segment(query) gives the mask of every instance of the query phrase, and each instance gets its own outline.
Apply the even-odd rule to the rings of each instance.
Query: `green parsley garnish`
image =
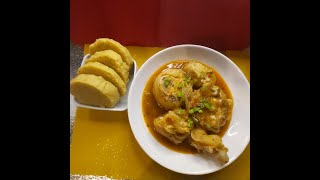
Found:
[[[185,76],[185,81],[189,84],[191,82],[191,78],[192,77],[188,76],[186,78]]]
[[[164,86],[167,87],[171,82],[171,80],[170,79],[166,77],[164,80]]]
[[[178,92],[177,96],[181,98],[181,96],[182,98],[184,94],[182,92]]]
[[[184,110],[180,108],[178,111],[178,115],[179,113],[180,115],[185,113],[185,110]]]
[[[212,105],[210,103],[206,102],[203,103],[205,108],[210,109]]]
[[[193,108],[194,112],[196,112],[202,109],[199,108],[201,107],[195,107]]]
[[[200,108],[202,107],[194,107],[194,108],[189,110],[189,114],[193,114],[197,112],[200,113],[202,113],[204,111]]]
[[[188,126],[190,129],[193,125],[194,123],[189,117],[188,122]]]
[[[207,123],[206,125],[207,129],[210,129],[211,127],[211,125]]]

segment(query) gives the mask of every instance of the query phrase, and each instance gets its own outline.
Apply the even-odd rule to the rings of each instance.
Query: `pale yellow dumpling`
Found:
[[[90,62],[88,63],[87,63],[83,66],[79,68],[78,73],[79,74],[92,74],[94,75],[103,77],[106,80],[110,82],[117,87],[118,90],[121,96],[123,96],[126,92],[126,85],[119,75],[112,69],[109,67],[98,62]]]
[[[123,62],[121,56],[115,52],[111,50],[104,50],[106,51],[101,51],[97,52],[88,59],[87,58],[86,63],[93,62],[99,62],[113,69],[122,79],[126,84],[128,81],[129,72],[129,68],[126,63]]]
[[[127,48],[123,46],[118,42],[112,39],[106,38],[100,38],[95,40],[95,42],[89,46],[89,50],[91,55],[95,54],[97,52],[105,50],[112,50],[119,54],[122,58],[124,62],[128,65],[129,68],[131,68],[133,64],[133,58],[132,58],[130,53]]]
[[[70,81],[70,90],[71,94],[75,97],[77,101],[83,104],[96,106],[101,107],[112,107],[118,103],[120,96],[118,91],[116,87],[111,83],[107,81],[103,78],[101,76],[97,76],[89,74],[80,74]]]

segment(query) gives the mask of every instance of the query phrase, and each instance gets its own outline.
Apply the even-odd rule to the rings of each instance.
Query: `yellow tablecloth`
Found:
[[[145,154],[136,141],[131,131],[128,119],[127,111],[121,112],[114,112],[91,110],[92,109],[77,108],[70,152],[70,158],[71,164],[70,168],[71,174],[92,175],[97,175],[117,179],[123,179],[125,178],[132,179],[205,179],[226,180],[224,179],[245,180],[250,179],[250,143],[246,148],[242,155],[230,165],[219,171],[207,175],[199,176],[189,176],[173,172],[159,165]],[[233,51],[225,51],[224,54],[237,64],[250,82],[250,57],[247,52]],[[164,48],[138,47],[128,46],[128,48],[139,67],[150,57],[157,52]],[[84,54],[88,54],[88,45],[84,46]]]

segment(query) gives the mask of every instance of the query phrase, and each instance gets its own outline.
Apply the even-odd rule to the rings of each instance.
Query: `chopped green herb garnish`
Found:
[[[194,112],[196,112],[200,110],[200,107],[195,107],[193,108]]]
[[[185,81],[189,84],[191,82],[191,78],[192,77],[188,76],[186,78],[185,76]]]
[[[189,117],[188,122],[188,126],[190,129],[193,125],[194,123]]]
[[[194,107],[194,108],[189,110],[189,113],[192,114],[197,113],[195,112],[201,113],[204,111],[201,109],[201,105],[200,107]]]
[[[179,113],[180,115],[185,113],[185,110],[184,110],[180,108],[178,111],[178,115]]]
[[[206,102],[203,103],[205,108],[210,109],[212,105],[210,103]]]
[[[207,129],[210,129],[211,127],[211,125],[207,123],[206,125]]]
[[[212,104],[208,103],[208,107],[206,107],[207,109],[212,111],[216,109],[215,108]]]
[[[167,87],[171,82],[171,80],[170,79],[166,77],[164,80],[164,86]]]
[[[177,96],[181,98],[181,96],[182,98],[184,94],[182,92],[178,92]]]
[[[180,90],[183,86],[183,83],[181,81],[178,85],[178,87]]]

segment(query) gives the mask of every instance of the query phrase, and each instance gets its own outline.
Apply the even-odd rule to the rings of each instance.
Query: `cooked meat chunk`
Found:
[[[211,83],[205,83],[202,88],[193,92],[187,97],[186,106],[189,113],[193,115],[193,117],[205,130],[209,130],[213,132],[218,133],[221,127],[225,125],[227,120],[230,120],[231,113],[228,112],[232,111],[233,104],[232,100],[227,98],[226,94],[217,86],[215,86]]]
[[[182,143],[188,136],[192,127],[189,124],[187,118],[183,118],[183,116],[179,115],[174,111],[170,111],[164,115],[159,117],[154,120],[154,125],[157,132],[158,132],[174,143],[177,144]]]
[[[209,135],[202,129],[198,128],[194,128],[193,130],[192,128],[190,139],[190,145],[194,147],[199,151],[205,152],[213,155],[213,157],[217,159],[219,162],[223,163],[227,163],[229,160],[229,158],[227,154],[228,150],[224,145],[222,142],[222,139],[217,135]]]
[[[179,69],[167,69],[160,73],[155,80],[153,86],[153,94],[156,100],[160,106],[170,110],[180,107],[185,100],[185,96],[188,96],[192,91],[192,85],[187,83],[184,81],[186,74],[183,70]]]
[[[201,88],[204,83],[211,82],[214,84],[215,84],[216,80],[216,78],[214,74],[212,69],[198,62],[194,61],[190,61],[183,69],[191,78],[193,80],[193,84],[196,89]]]

